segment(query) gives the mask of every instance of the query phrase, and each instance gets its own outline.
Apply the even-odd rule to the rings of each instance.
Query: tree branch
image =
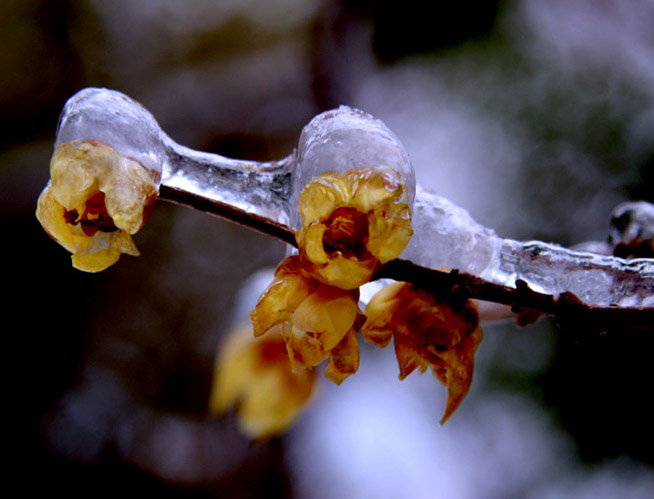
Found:
[[[171,202],[189,207],[199,211],[203,212],[226,219],[282,241],[297,248],[294,232],[288,227],[256,214],[246,212],[228,204],[217,201],[180,189],[162,184],[160,188],[160,194],[158,198]]]
[[[654,333],[654,307],[634,308],[589,306],[570,293],[563,293],[557,297],[533,291],[524,281],[518,280],[515,288],[495,284],[478,277],[453,270],[449,272],[422,267],[405,260],[397,259],[387,263],[374,275],[373,279],[389,278],[398,281],[408,282],[448,301],[474,299],[510,306],[517,317],[518,324],[526,325],[535,321],[541,315],[552,316],[562,329],[591,332],[599,334],[613,331]],[[260,216],[240,210],[230,205],[212,200],[176,188],[161,185],[160,199],[187,206],[200,211],[227,219],[297,247],[294,232],[288,227]]]
[[[438,296],[450,300],[459,298],[463,300],[470,298],[511,306],[512,311],[517,314],[518,324],[525,325],[535,321],[540,315],[553,316],[561,328],[599,333],[615,331],[648,332],[654,333],[654,308],[633,308],[589,306],[577,298],[574,294],[566,292],[558,296],[548,295],[534,291],[522,280],[516,281],[516,289],[489,282],[481,278],[454,270],[447,272],[425,268],[404,260],[396,259],[384,265],[374,277],[409,282]]]

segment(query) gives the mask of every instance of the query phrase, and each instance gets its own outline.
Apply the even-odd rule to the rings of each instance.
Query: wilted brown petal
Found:
[[[482,338],[478,314],[475,306],[469,301],[462,305],[452,305],[445,301],[438,300],[431,294],[423,290],[419,290],[407,283],[393,283],[383,289],[371,300],[366,309],[367,320],[363,329],[364,338],[373,343],[384,346],[392,334],[401,380],[417,369],[422,373],[430,366],[435,376],[448,387],[448,400],[441,424],[445,422],[458,407],[469,390],[472,380],[474,365],[474,353]]]
[[[333,382],[339,385],[349,376],[357,371],[359,366],[359,348],[355,330],[351,329],[343,338],[339,344],[331,350],[330,356],[330,360],[326,369],[325,376]]]

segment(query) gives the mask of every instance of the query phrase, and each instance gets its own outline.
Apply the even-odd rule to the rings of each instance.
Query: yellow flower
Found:
[[[250,317],[256,338],[263,335],[276,326],[282,325],[282,334],[286,344],[289,358],[294,371],[314,367],[329,358],[329,363],[326,370],[326,377],[338,384],[359,368],[359,352],[356,334],[364,319],[358,308],[358,290],[345,290],[319,282],[304,272],[298,256],[291,256],[281,263],[275,273],[275,278],[260,298]]]
[[[393,339],[400,372],[400,379],[404,379],[417,368],[423,373],[430,366],[435,375],[448,388],[448,398],[441,425],[451,416],[466,396],[472,381],[475,351],[482,338],[477,310],[470,301],[458,306],[437,299],[430,293],[415,288],[407,283],[397,282],[385,287],[373,297],[366,308],[367,320],[363,328],[364,339],[383,348]]]
[[[406,246],[412,234],[408,189],[397,172],[389,168],[349,170],[343,173],[326,172],[308,182],[299,196],[299,209],[302,226],[296,234],[303,268],[318,280],[343,289],[355,289],[369,280],[380,265],[399,256]]]
[[[307,369],[293,374],[279,326],[263,337],[255,339],[252,334],[252,327],[248,324],[232,332],[224,343],[216,360],[213,384],[209,402],[209,410],[214,415],[221,415],[232,407],[236,407],[239,426],[245,434],[254,439],[267,437],[282,432],[292,425],[305,408],[312,394],[315,383],[315,371]]]
[[[135,161],[119,153],[108,145],[95,141],[85,141],[62,144],[57,147],[50,164],[51,179],[39,198],[36,216],[48,234],[71,253],[74,267],[87,272],[97,272],[105,269],[117,261],[122,253],[139,255],[131,236],[137,232],[147,220],[156,200],[159,177]]]

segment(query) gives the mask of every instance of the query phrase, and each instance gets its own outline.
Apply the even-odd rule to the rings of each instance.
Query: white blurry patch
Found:
[[[325,387],[318,402],[300,422],[289,443],[289,467],[297,485],[299,497],[324,498],[338,497],[347,498],[424,498],[445,497],[452,498],[507,497],[528,490],[529,485],[539,482],[543,474],[561,472],[566,463],[567,448],[540,408],[523,398],[504,396],[491,399],[480,398],[473,387],[474,402],[469,397],[448,423],[442,427],[437,423],[444,406],[445,390],[431,375],[414,375],[399,383],[394,357],[390,349],[374,357],[365,355],[359,372],[340,387]]]
[[[314,499],[341,498],[426,498],[473,499],[491,497],[559,498],[564,497],[600,498],[625,497],[645,498],[652,489],[652,476],[647,468],[620,461],[590,471],[578,465],[572,444],[554,425],[542,407],[525,397],[505,394],[484,395],[476,386],[456,414],[443,427],[437,423],[444,405],[445,389],[431,376],[413,374],[401,383],[396,378],[397,369],[391,350],[373,356],[364,354],[360,370],[339,387],[325,385],[317,402],[289,435],[287,460],[297,497]]]
[[[563,238],[573,242],[605,236],[608,213],[623,199],[625,185],[638,180],[638,170],[651,154],[651,138],[654,131],[654,3],[650,1],[592,0],[542,2],[527,0],[507,5],[500,17],[501,36],[470,43],[467,47],[426,58],[405,59],[392,67],[379,70],[361,82],[355,94],[354,104],[383,119],[405,144],[415,166],[418,182],[470,211],[473,217],[499,234],[520,239],[539,237]],[[614,150],[602,152],[601,137],[594,139],[589,126],[597,125],[599,134],[614,127],[618,132]],[[622,147],[620,131],[626,130]]]
[[[446,466],[446,451],[440,460],[438,450],[444,443],[438,440],[438,415],[437,402],[445,403],[424,381],[433,383],[433,379],[410,378],[400,386],[396,376],[397,370],[390,356],[384,356],[374,366],[371,358],[364,358],[359,371],[339,387],[324,386],[316,405],[307,413],[291,436],[289,458],[290,469],[296,483],[298,497],[328,498],[335,497],[426,497],[440,479],[442,490],[450,489],[455,479],[449,472],[442,477],[436,477],[433,472],[425,473],[425,466]],[[423,399],[414,396],[420,390],[432,393]],[[422,401],[433,410],[433,418],[424,417],[431,411],[426,411]]]

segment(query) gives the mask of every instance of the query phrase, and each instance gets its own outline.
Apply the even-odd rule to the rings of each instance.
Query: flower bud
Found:
[[[105,269],[115,263],[122,253],[139,255],[131,237],[144,225],[150,215],[157,197],[160,177],[157,173],[146,169],[139,163],[121,154],[106,144],[95,141],[79,141],[57,145],[50,166],[51,179],[39,198],[36,216],[48,234],[71,253],[74,267],[87,272],[97,272]]]

